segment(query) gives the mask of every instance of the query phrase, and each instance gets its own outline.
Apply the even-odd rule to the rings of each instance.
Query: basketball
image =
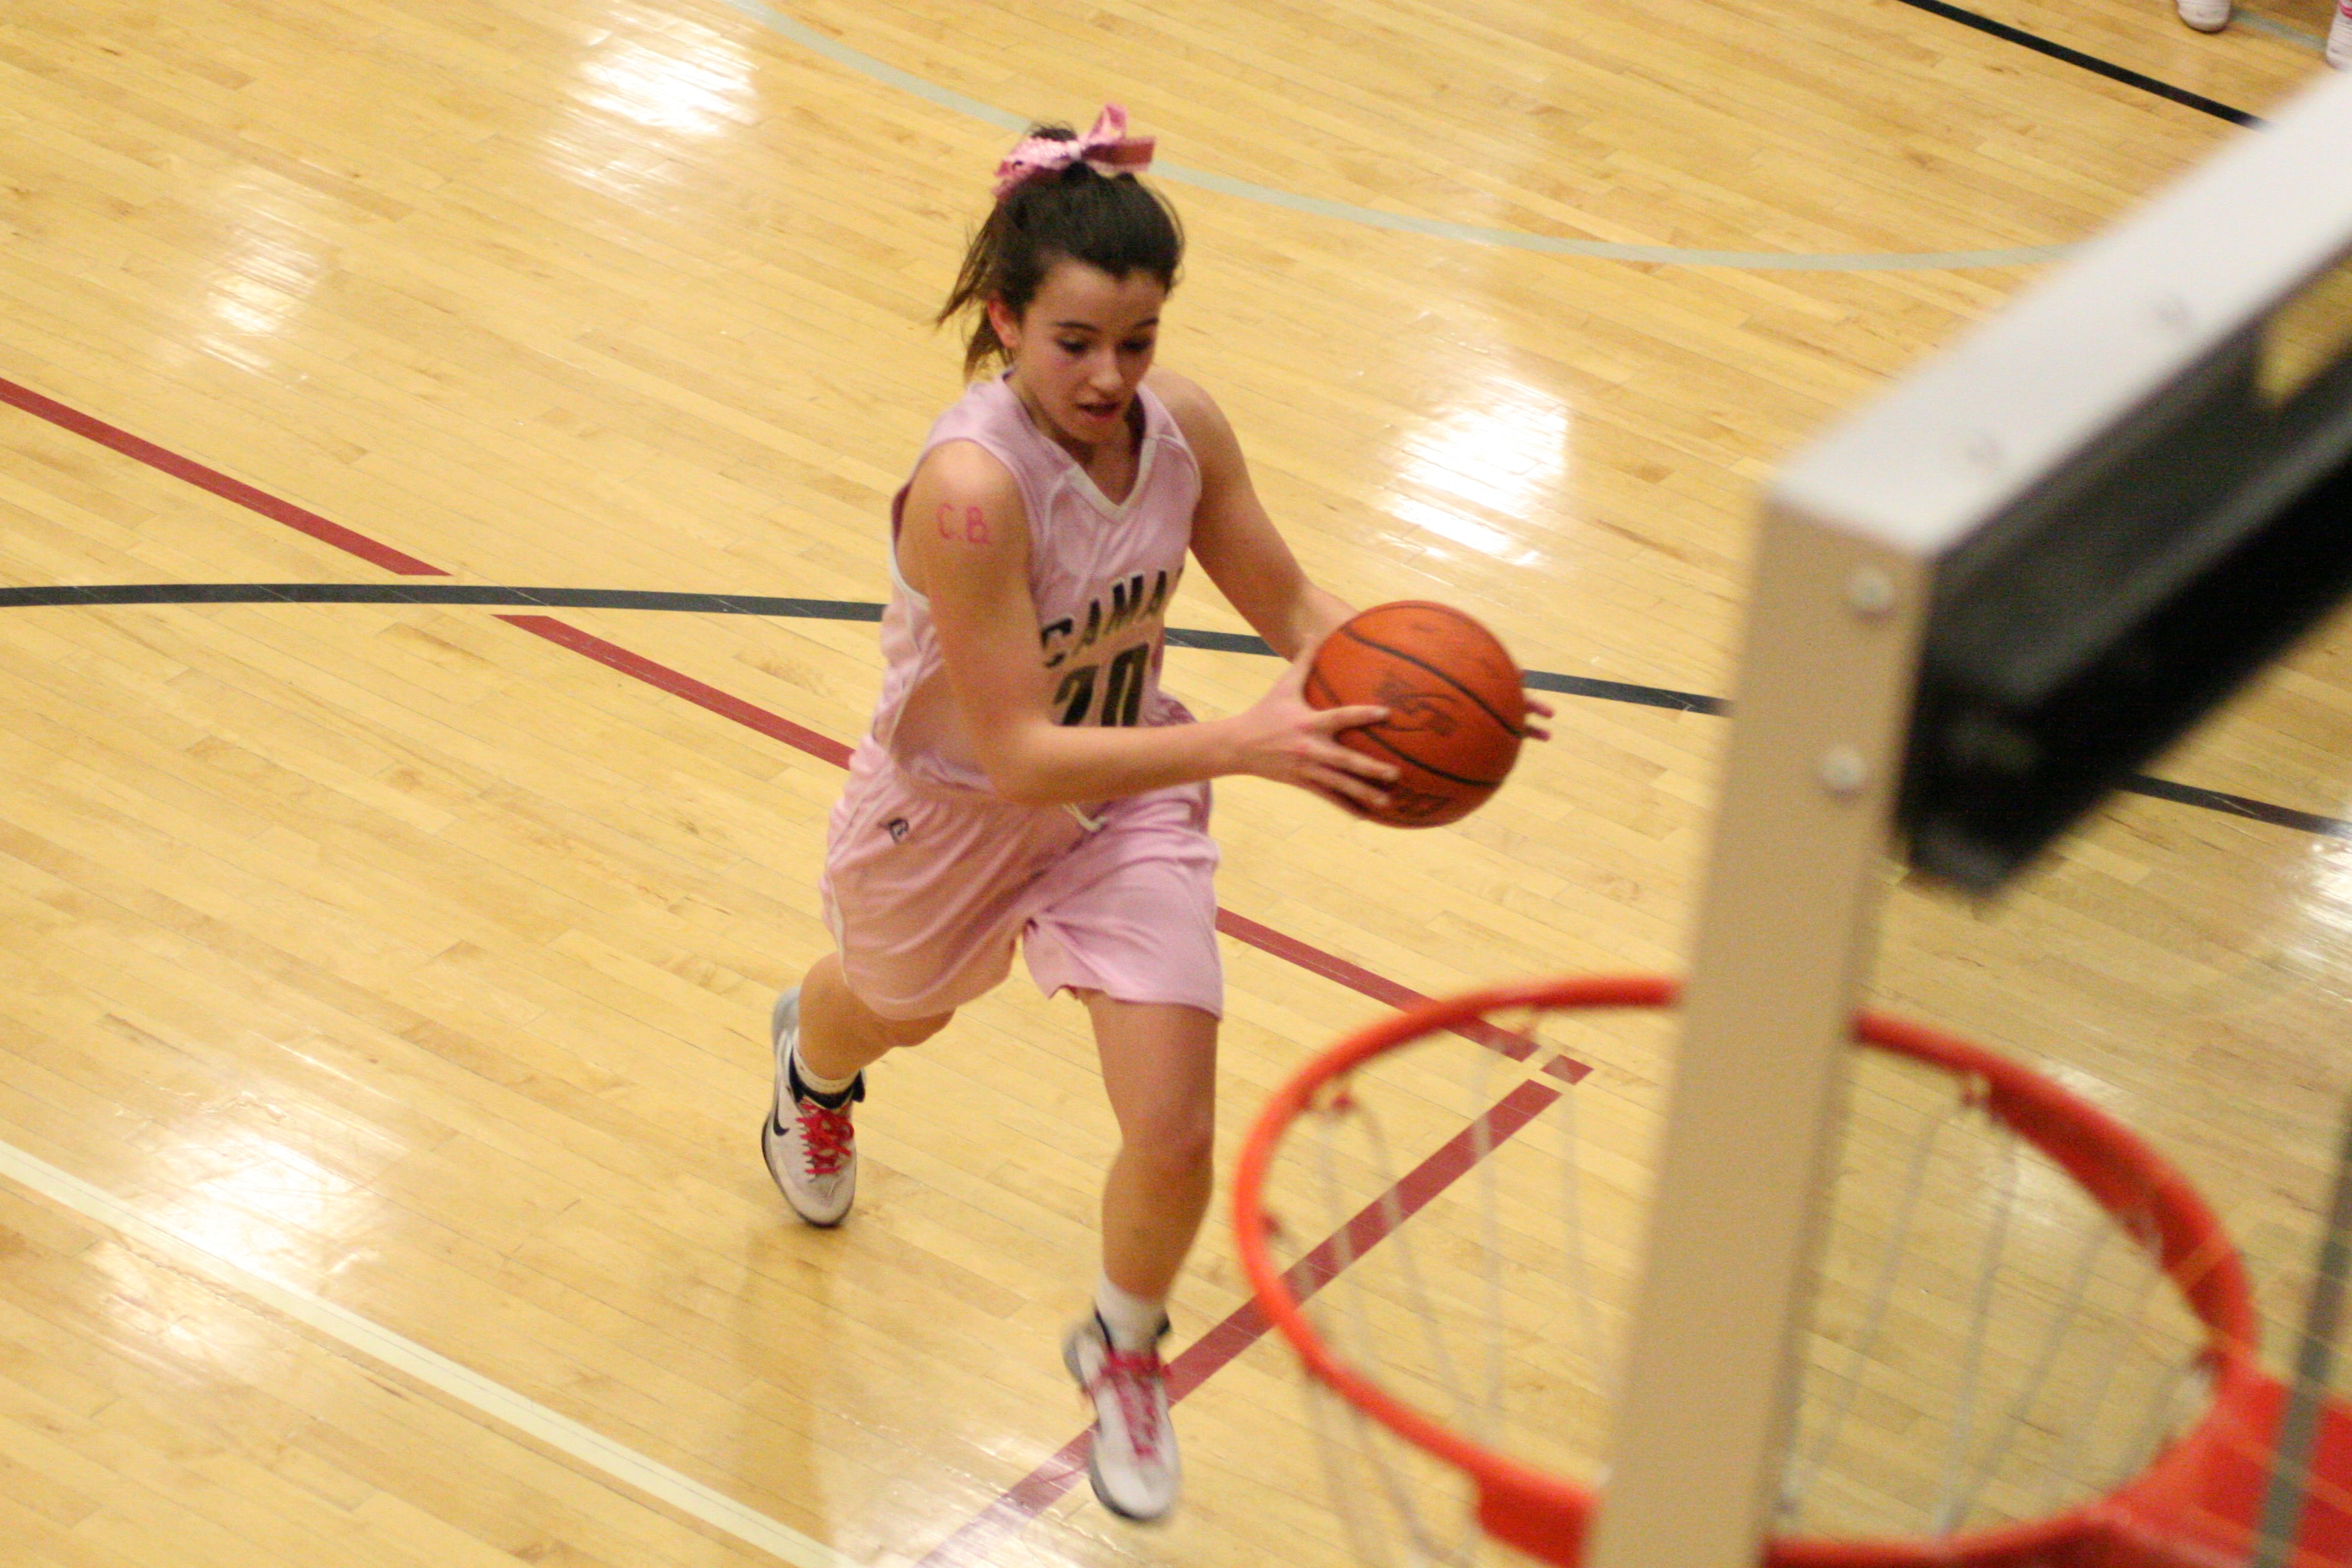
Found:
[[[1456,821],[1485,802],[1502,784],[1516,760],[1523,734],[1526,708],[1519,668],[1501,643],[1479,622],[1442,604],[1405,600],[1364,610],[1334,631],[1317,652],[1305,682],[1304,698],[1316,709],[1373,703],[1392,710],[1385,722],[1339,732],[1339,743],[1400,767],[1387,808],[1360,814],[1394,826],[1434,826]]]

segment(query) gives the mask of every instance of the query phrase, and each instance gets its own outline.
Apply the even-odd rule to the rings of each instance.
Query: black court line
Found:
[[[1899,0],[1911,6],[2121,83],[2238,125],[2252,127],[2263,123],[2259,116],[2057,43],[1941,0]],[[2151,25],[2158,25],[2158,7],[2150,6]]]
[[[277,603],[363,603],[625,609],[879,622],[885,606],[873,603],[730,595],[410,583],[396,584],[240,584],[71,585],[0,589],[0,607]],[[1720,713],[1727,710],[1721,699],[1648,686],[1532,670],[1524,677],[1530,689],[1685,711]],[[1173,647],[1272,656],[1265,641],[1251,635],[1170,627],[1164,639]]]
[[[231,584],[70,585],[0,589],[0,607],[280,603],[403,604],[592,608],[725,614],[872,623],[880,621],[885,606],[876,603],[732,595],[407,583],[385,584]],[[2352,821],[2145,775],[2134,775],[2117,786],[2126,792],[2328,837],[2352,838]],[[1713,715],[1728,714],[1731,705],[1722,698],[1643,685],[1533,670],[1522,673],[1529,689],[1591,699]],[[1272,648],[1254,635],[1170,627],[1163,634],[1169,646],[1272,657]]]
[[[2333,837],[2352,837],[2352,822],[2220,792],[2137,774],[2123,786],[2135,794],[2244,817],[2272,825]]]

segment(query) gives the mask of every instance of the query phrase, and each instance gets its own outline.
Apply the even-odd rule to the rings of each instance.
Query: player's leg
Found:
[[[887,1017],[866,1005],[848,986],[838,953],[827,953],[810,968],[798,991],[797,1062],[810,1083],[820,1089],[848,1087],[848,1080],[892,1049],[919,1044],[937,1034],[953,1017],[952,1010],[913,1019]]]
[[[1122,1138],[1102,1195],[1102,1268],[1092,1316],[1072,1331],[1065,1344],[1065,1360],[1095,1405],[1097,1424],[1090,1469],[1097,1496],[1115,1511],[1138,1521],[1159,1519],[1172,1507],[1181,1478],[1158,1345],[1168,1326],[1165,1301],[1194,1241],[1210,1196],[1213,1169],[1216,1017],[1188,1005],[1120,1002],[1099,992],[1082,993],[1092,1016],[1105,1083]]]
[[[1192,1247],[1208,1203],[1212,1181],[1217,1018],[1192,1006],[1123,1002],[1097,992],[1085,997],[1093,1020],[1107,1091],[1121,1133],[1121,1144],[1106,1180],[1102,1200],[1102,1250],[1106,1279],[1120,1291],[1157,1305],[1165,1301]],[[1155,1338],[1160,1325],[1152,1322],[1146,1331]]]
[[[1218,852],[1206,833],[1209,791],[1196,786],[1129,798],[1105,808],[1100,828],[1039,882],[1025,942],[1031,973],[1048,994],[1066,988],[1085,999],[1092,1016],[1104,1077],[1122,1140],[1103,1191],[1103,1266],[1093,1311],[1068,1335],[1065,1358],[1097,1408],[1092,1469],[1097,1494],[1113,1510],[1134,1519],[1158,1519],[1173,1504],[1180,1473],[1157,1344],[1168,1323],[1164,1302],[1197,1233],[1211,1185],[1216,1030],[1223,999],[1213,881]]]
[[[2352,0],[2337,0],[2326,45],[2326,58],[2330,66],[2339,69],[2352,69]]]
[[[942,1030],[952,1016],[952,1010],[912,1019],[887,1018],[864,1004],[847,985],[838,954],[827,953],[814,965],[799,987],[782,994],[772,1014],[771,1029],[775,1058],[775,1091],[761,1144],[772,1177],[802,1220],[822,1227],[839,1224],[855,1200],[856,1163],[851,1104],[864,1097],[863,1069],[895,1047],[918,1044]]]
[[[772,1175],[799,1216],[818,1226],[840,1223],[855,1196],[856,1154],[850,1106],[864,1094],[863,1069],[890,1050],[927,1039],[943,1028],[958,1007],[1002,981],[1023,919],[1017,897],[1080,832],[1067,814],[986,805],[955,806],[924,800],[885,768],[854,765],[851,784],[829,820],[823,902],[838,946],[777,1001],[770,1026],[776,1063],[773,1102],[762,1124],[761,1145]]]

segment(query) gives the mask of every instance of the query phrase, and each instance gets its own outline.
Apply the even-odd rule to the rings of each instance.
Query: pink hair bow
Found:
[[[1026,137],[1003,159],[996,173],[994,195],[999,201],[1038,174],[1058,172],[1081,160],[1104,175],[1141,172],[1150,165],[1156,139],[1127,137],[1127,113],[1118,104],[1105,105],[1092,129],[1077,140],[1059,140],[1035,136]]]

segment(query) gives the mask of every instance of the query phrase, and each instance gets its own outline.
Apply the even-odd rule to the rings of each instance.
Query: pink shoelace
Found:
[[[1151,1396],[1153,1387],[1164,1381],[1164,1369],[1156,1350],[1127,1352],[1108,1345],[1091,1393],[1106,1383],[1109,1385],[1118,1403],[1132,1446],[1139,1458],[1155,1458],[1160,1443],[1160,1426],[1156,1403]]]
[[[846,1110],[833,1110],[805,1100],[797,1107],[810,1172],[817,1177],[835,1174],[854,1147],[854,1124]]]

